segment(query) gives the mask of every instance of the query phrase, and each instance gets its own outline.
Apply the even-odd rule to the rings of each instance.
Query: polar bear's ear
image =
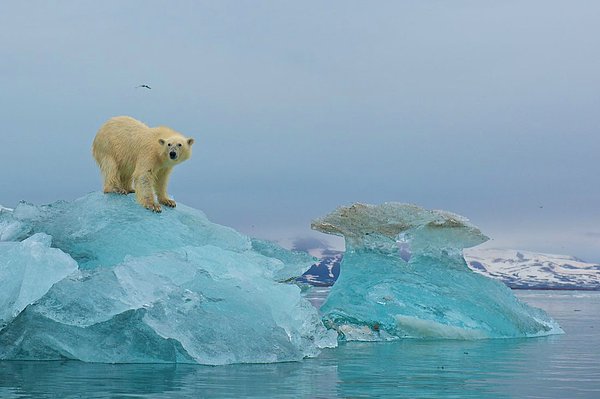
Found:
[[[187,141],[188,145],[192,146],[191,145],[195,142],[194,138],[188,138]]]
[[[165,144],[165,140],[163,139],[159,139],[158,141],[160,145],[164,145]]]

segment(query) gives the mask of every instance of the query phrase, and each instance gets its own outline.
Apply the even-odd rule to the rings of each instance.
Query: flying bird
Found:
[[[151,89],[151,87],[145,84],[141,84],[143,85],[136,86],[136,88],[144,88]]]

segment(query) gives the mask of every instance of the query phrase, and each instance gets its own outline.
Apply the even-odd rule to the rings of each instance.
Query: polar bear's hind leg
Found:
[[[99,166],[104,179],[103,190],[104,193],[112,193],[127,194],[127,190],[122,185],[120,177],[118,171],[118,167],[116,161],[110,157],[106,157],[99,162]]]

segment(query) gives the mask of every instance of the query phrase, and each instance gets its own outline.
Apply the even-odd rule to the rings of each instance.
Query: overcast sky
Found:
[[[575,255],[591,261],[600,261],[600,3],[595,1],[212,1],[60,1],[0,2],[0,205],[15,206],[21,199],[38,204],[64,199],[72,200],[101,187],[100,175],[89,150],[95,133],[104,121],[115,115],[130,115],[152,126],[164,124],[196,139],[193,157],[174,171],[169,190],[176,200],[205,211],[210,219],[255,236],[276,240],[288,246],[297,240],[328,238],[310,231],[310,220],[346,203],[398,201],[453,211],[468,217],[494,240],[488,246],[524,249]],[[134,87],[141,84],[151,85],[151,90]]]

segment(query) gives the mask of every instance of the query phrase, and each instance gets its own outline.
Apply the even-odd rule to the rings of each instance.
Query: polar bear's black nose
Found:
[[[173,160],[177,158],[177,153],[173,151],[169,153],[170,158]]]

